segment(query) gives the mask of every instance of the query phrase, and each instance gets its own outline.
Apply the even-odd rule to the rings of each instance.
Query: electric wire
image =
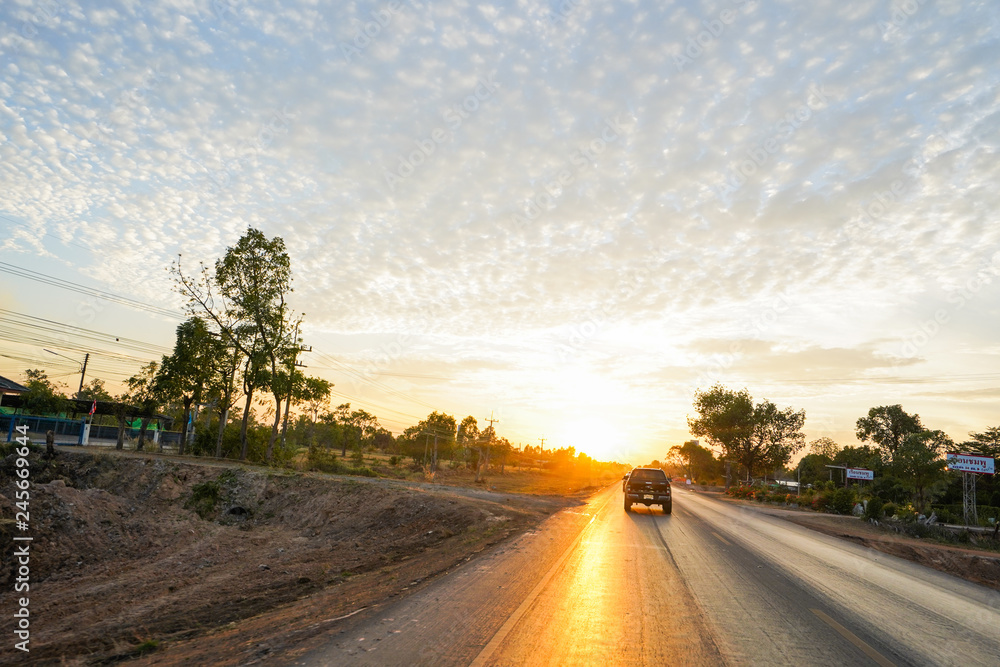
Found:
[[[177,311],[153,305],[134,299],[96,288],[83,286],[46,274],[28,269],[4,262],[0,262],[0,271],[23,278],[88,296],[90,296],[125,306],[159,315],[177,319],[184,319],[184,314]]]

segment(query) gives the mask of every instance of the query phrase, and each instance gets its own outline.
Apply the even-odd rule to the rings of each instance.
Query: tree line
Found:
[[[918,415],[907,413],[899,404],[873,407],[855,422],[855,435],[863,445],[842,447],[829,438],[823,437],[808,443],[808,453],[793,467],[788,467],[794,455],[807,447],[802,429],[806,411],[778,407],[766,399],[757,403],[746,389],[732,390],[718,384],[707,390],[695,392],[694,405],[697,415],[688,418],[689,431],[722,452],[718,458],[712,450],[692,440],[671,448],[664,462],[666,466],[691,478],[719,480],[725,475],[727,462],[734,477],[746,483],[768,476],[801,481],[802,486],[830,482],[836,476],[838,484],[847,482],[842,471],[829,466],[871,469],[876,477],[868,486],[865,493],[892,503],[912,503],[918,510],[927,510],[934,501],[961,502],[960,478],[947,473],[945,454],[949,452],[975,453],[1000,458],[1000,427],[991,427],[981,432],[971,432],[967,440],[957,443],[942,431],[925,427]],[[988,476],[979,483],[978,496],[981,502],[994,507],[1000,506],[1000,484]]]

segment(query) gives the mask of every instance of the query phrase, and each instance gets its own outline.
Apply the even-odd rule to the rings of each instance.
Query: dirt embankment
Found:
[[[31,457],[30,654],[0,650],[0,664],[77,664],[110,664],[141,657],[143,662],[166,664],[248,664],[272,657],[291,658],[340,617],[390,596],[403,594],[512,533],[524,529],[571,502],[564,499],[477,494],[486,497],[355,480],[231,467],[208,466],[153,458],[134,458],[61,452],[52,462]],[[13,637],[15,597],[11,564],[14,505],[14,461],[10,456],[0,464],[0,532],[5,567],[0,575],[0,636]]]

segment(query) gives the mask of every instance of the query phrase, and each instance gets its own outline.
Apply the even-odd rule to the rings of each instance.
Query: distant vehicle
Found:
[[[622,478],[623,482],[622,483],[622,489],[624,493],[626,487],[627,481],[631,473],[631,471],[629,471],[624,474]]]
[[[670,514],[672,502],[670,481],[663,470],[656,468],[634,468],[623,482],[624,502],[624,510],[629,513],[633,504],[660,505],[665,514]]]

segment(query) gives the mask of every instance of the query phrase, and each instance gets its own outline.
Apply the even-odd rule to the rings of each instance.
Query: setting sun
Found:
[[[570,446],[575,448],[578,453],[583,452],[595,459],[603,461],[617,460],[621,461],[625,458],[626,438],[623,431],[617,427],[609,420],[602,417],[586,417],[567,425],[552,441],[555,447]]]

